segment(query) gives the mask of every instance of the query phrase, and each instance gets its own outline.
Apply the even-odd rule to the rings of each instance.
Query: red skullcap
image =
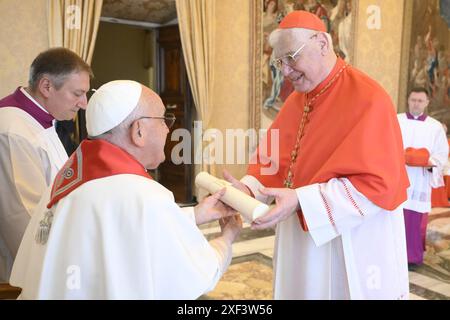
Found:
[[[278,28],[282,29],[295,28],[301,28],[319,31],[322,32],[327,32],[325,25],[319,17],[312,13],[305,11],[297,10],[299,11],[294,11],[285,16],[280,23]]]

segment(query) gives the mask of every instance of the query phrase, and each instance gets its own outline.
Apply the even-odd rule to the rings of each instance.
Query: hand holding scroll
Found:
[[[244,192],[236,188],[226,181],[217,178],[205,172],[200,172],[197,176],[195,182],[197,186],[206,190],[212,193],[214,193],[221,189],[225,188],[226,190],[224,195],[222,196],[221,201],[228,205],[240,213],[247,222],[251,222],[258,217],[263,215],[269,211],[269,207],[265,204],[253,198]]]

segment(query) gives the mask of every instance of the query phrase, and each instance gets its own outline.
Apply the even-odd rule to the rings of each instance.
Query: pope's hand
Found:
[[[226,181],[230,182],[232,185],[232,186],[245,193],[248,195],[251,195],[251,193],[249,189],[246,185],[235,178],[226,170],[223,170],[223,175]]]
[[[195,217],[197,226],[199,225],[220,219],[226,217],[232,216],[237,214],[237,212],[219,200],[225,193],[227,189],[223,188],[212,195],[205,198],[194,208]]]
[[[223,238],[231,244],[232,243],[236,240],[240,233],[242,229],[242,220],[240,216],[241,215],[233,215],[235,216],[226,217],[222,219],[219,220],[220,228],[221,226],[222,234]]]
[[[259,230],[268,228],[275,227],[277,223],[286,219],[295,212],[300,209],[300,207],[296,191],[294,189],[284,188],[263,188],[259,190],[263,194],[267,196],[271,196],[275,197],[276,206],[263,216],[259,217],[252,223],[251,228],[255,230]]]

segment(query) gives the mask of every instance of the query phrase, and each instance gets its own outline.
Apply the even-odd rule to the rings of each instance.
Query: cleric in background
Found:
[[[422,264],[425,247],[428,215],[431,211],[431,194],[432,188],[444,186],[443,174],[444,168],[447,163],[449,148],[447,138],[442,123],[425,114],[425,110],[429,103],[428,92],[423,88],[413,88],[408,98],[408,112],[400,114],[398,116],[403,138],[405,153],[406,168],[411,185],[408,189],[408,199],[404,207],[404,215],[407,241],[408,263],[415,264]]]

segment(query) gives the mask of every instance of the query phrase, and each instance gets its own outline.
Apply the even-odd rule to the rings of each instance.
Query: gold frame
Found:
[[[400,69],[399,86],[399,90],[397,112],[406,112],[408,89],[409,73],[410,51],[411,45],[411,29],[413,17],[413,11],[414,1],[405,1],[404,4],[403,29],[402,38],[401,61]]]
[[[249,0],[250,8],[251,21],[250,32],[250,79],[249,124],[249,128],[259,131],[261,127],[262,90],[262,66],[261,62],[262,50],[262,22],[263,0]]]

